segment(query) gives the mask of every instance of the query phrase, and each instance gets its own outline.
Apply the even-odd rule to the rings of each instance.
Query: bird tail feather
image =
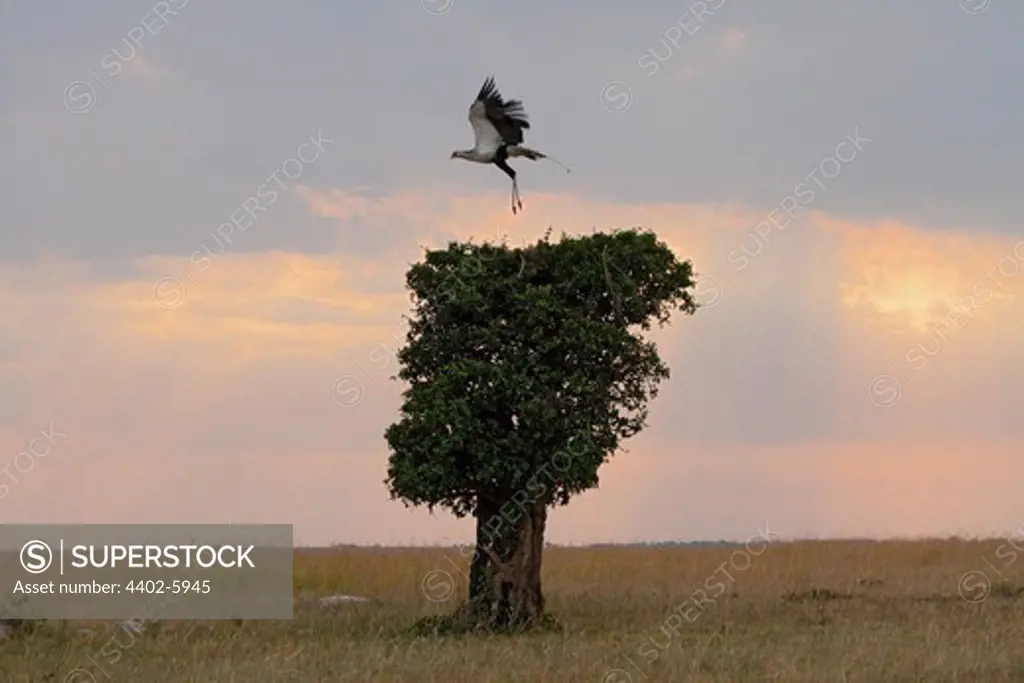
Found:
[[[521,145],[517,145],[508,147],[508,157],[524,157],[531,160],[547,159],[555,163],[565,169],[568,174],[572,171],[561,162],[548,155]]]

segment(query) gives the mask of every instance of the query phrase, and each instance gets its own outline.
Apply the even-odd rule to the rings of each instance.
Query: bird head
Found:
[[[453,151],[450,156],[450,159],[454,159],[458,157],[460,155],[459,154],[458,150],[454,151]]]

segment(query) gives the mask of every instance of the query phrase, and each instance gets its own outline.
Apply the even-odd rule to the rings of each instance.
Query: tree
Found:
[[[444,250],[427,250],[423,261],[412,266],[405,276],[414,306],[405,344],[398,353],[400,379],[408,383],[399,419],[384,432],[391,451],[386,482],[392,497],[411,505],[441,506],[459,517],[476,516],[476,548],[471,565],[468,599],[445,626],[515,632],[546,620],[540,574],[547,508],[567,504],[572,496],[598,485],[598,468],[646,424],[648,401],[657,395],[657,384],[670,376],[654,345],[638,333],[668,322],[672,310],[694,313],[692,268],[649,232],[626,230],[550,241],[550,231],[536,244],[513,249],[500,245],[451,242]]]

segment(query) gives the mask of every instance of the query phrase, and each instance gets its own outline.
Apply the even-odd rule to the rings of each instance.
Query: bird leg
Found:
[[[517,212],[517,204],[520,211],[522,208],[522,204],[518,189],[516,174],[515,170],[506,164],[507,154],[506,148],[501,147],[492,162],[512,180],[512,190],[511,194],[512,200],[512,212],[515,216]]]
[[[517,184],[517,180],[513,177],[512,182],[512,211],[514,215],[517,213],[517,203],[518,205],[518,209],[521,210],[522,206],[521,198],[520,198]]]

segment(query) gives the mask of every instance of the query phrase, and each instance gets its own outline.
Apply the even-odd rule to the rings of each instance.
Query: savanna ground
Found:
[[[456,566],[466,568],[469,560],[454,549],[354,549],[298,550],[295,559],[295,620],[287,621],[145,623],[138,635],[104,624],[41,622],[31,633],[0,644],[0,677],[13,683],[120,681],[144,683],[284,681],[322,682],[345,681],[530,681],[624,683],[651,681],[861,681],[872,683],[887,681],[1024,681],[1024,560],[1008,541],[939,540],[912,542],[794,542],[751,547],[547,549],[543,577],[549,611],[564,625],[564,631],[517,637],[432,638],[410,636],[409,627],[417,618],[450,610],[464,594],[465,584]],[[378,602],[321,608],[315,598],[335,592],[367,596]],[[447,600],[449,574],[455,578],[455,594]]]

